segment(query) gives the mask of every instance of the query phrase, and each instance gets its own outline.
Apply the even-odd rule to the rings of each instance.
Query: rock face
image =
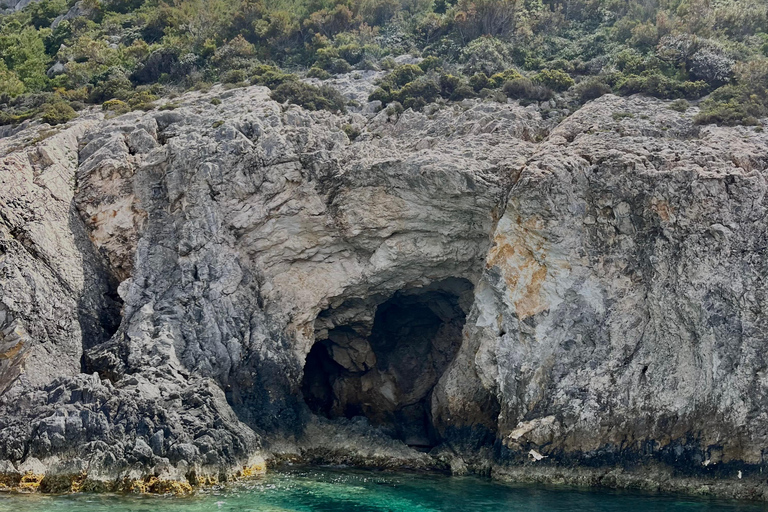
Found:
[[[502,459],[522,460],[532,448],[556,461],[607,464],[656,459],[697,472],[736,473],[739,463],[761,467],[766,444],[765,359],[766,313],[764,305],[766,260],[765,200],[766,138],[761,129],[693,128],[687,116],[676,115],[652,100],[606,97],[581,109],[554,130],[527,163],[508,198],[506,209],[495,230],[483,277],[478,284],[462,351],[441,383],[433,407],[445,432],[476,421],[495,429]],[[483,396],[498,404],[498,417],[488,419],[471,405]]]
[[[249,471],[263,456],[415,467],[451,466],[455,471],[535,465],[540,468],[581,465],[611,468],[625,463],[661,463],[692,474],[760,471],[766,439],[763,371],[764,190],[768,137],[752,128],[700,128],[656,99],[607,97],[594,101],[556,126],[533,107],[472,101],[391,115],[363,108],[360,114],[335,115],[274,103],[264,87],[185,94],[178,109],[126,115],[112,119],[86,118],[37,144],[23,143],[24,131],[1,143],[0,236],[0,455],[18,474],[28,469],[48,475],[86,472],[92,480],[113,481],[150,475],[193,483]],[[362,133],[352,142],[343,129],[348,124]],[[405,445],[432,449],[431,456]]]

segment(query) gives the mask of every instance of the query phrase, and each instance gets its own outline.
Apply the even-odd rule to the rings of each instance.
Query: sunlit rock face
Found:
[[[443,107],[428,113],[335,115],[276,104],[262,87],[185,95],[176,110],[132,114],[93,123],[73,136],[68,148],[74,155],[68,189],[75,214],[70,222],[89,236],[89,246],[105,268],[122,314],[109,339],[81,341],[72,375],[85,371],[87,379],[42,382],[41,403],[11,413],[18,452],[2,454],[13,462],[32,457],[46,461],[78,459],[67,467],[95,467],[106,477],[152,467],[171,476],[213,474],[245,464],[267,445],[290,451],[324,448],[332,431],[342,432],[344,425],[326,429],[322,414],[312,436],[305,433],[315,419],[301,392],[306,359],[316,342],[336,343],[336,359],[352,374],[373,366],[379,376],[372,386],[394,385],[387,408],[367,407],[367,419],[386,430],[350,430],[349,435],[370,439],[337,447],[380,462],[392,458],[429,465],[425,454],[392,444],[392,437],[425,447],[439,442],[431,427],[429,400],[435,385],[461,344],[463,320],[472,303],[472,285],[480,278],[494,227],[503,211],[505,197],[546,125],[532,108],[476,102]],[[355,299],[367,303],[371,330],[367,347],[356,339],[342,340],[337,329],[317,339],[323,311],[338,311]],[[406,335],[390,332],[399,319],[385,319],[388,308],[410,309]],[[369,397],[352,395],[336,404],[339,419],[354,415],[346,406]],[[364,133],[352,143],[342,128],[351,123]],[[74,441],[90,447],[75,457],[71,450]],[[24,371],[32,375],[40,371],[28,364]]]
[[[589,459],[589,464],[658,459],[696,471],[727,462],[762,464],[766,435],[765,343],[768,325],[764,301],[766,262],[765,196],[766,136],[759,130],[692,126],[689,120],[648,99],[606,97],[581,109],[557,127],[531,157],[509,195],[505,211],[494,232],[483,278],[478,282],[462,350],[436,391],[433,409],[444,432],[474,422],[495,426],[504,457],[520,461],[532,448],[545,456],[566,461]],[[490,418],[472,404],[498,402],[498,417]],[[632,112],[631,120],[614,121],[611,112]]]
[[[656,460],[686,470],[736,464],[748,473],[760,467],[765,438],[764,325],[764,201],[767,136],[753,128],[694,127],[695,107],[681,115],[659,100],[606,96],[589,104],[558,124],[543,119],[536,108],[474,100],[391,115],[369,108],[338,115],[274,103],[263,87],[184,94],[174,110],[132,113],[105,121],[95,112],[39,143],[30,129],[1,140],[0,236],[0,455],[12,468],[88,474],[104,480],[153,474],[196,482],[257,466],[259,455],[388,466],[474,468],[519,464],[608,466],[624,461]],[[349,125],[362,133],[352,142],[345,133]]]

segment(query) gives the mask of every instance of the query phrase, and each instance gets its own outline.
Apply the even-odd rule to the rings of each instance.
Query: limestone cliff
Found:
[[[136,480],[147,475],[196,483],[252,471],[262,458],[340,461],[379,466],[446,467],[510,474],[517,468],[598,468],[602,476],[618,467],[660,465],[688,476],[745,474],[754,492],[766,442],[763,285],[765,258],[764,197],[768,136],[756,128],[695,127],[691,119],[658,100],[605,96],[557,124],[532,107],[473,100],[398,114],[366,108],[343,116],[271,102],[267,88],[220,89],[181,96],[177,109],[128,114],[106,121],[93,112],[54,134],[27,129],[0,142],[0,473],[86,474],[89,482]]]

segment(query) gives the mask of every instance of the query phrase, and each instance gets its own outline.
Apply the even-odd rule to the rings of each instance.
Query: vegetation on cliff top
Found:
[[[78,0],[40,0],[21,10],[0,16],[0,124],[14,123],[41,114],[49,123],[65,122],[88,103],[103,104],[105,110],[152,109],[157,98],[219,82],[234,86],[252,83],[270,86],[276,99],[302,104],[310,108],[344,109],[343,100],[329,89],[310,86],[298,81],[298,76],[324,78],[353,70],[395,68],[370,98],[417,109],[439,98],[454,101],[475,96],[545,101],[564,91],[581,103],[611,91],[618,94],[640,93],[662,98],[695,100],[708,95],[696,120],[701,123],[754,124],[768,112],[768,0]],[[408,53],[425,57],[419,65],[395,66],[392,57]]]

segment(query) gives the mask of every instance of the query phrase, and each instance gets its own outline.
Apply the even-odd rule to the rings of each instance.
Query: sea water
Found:
[[[325,468],[297,468],[272,472],[260,479],[250,482],[202,492],[190,497],[133,496],[88,494],[75,494],[58,496],[36,495],[0,495],[0,512],[254,512],[435,512],[439,511],[462,512],[555,512],[574,511],[597,512],[690,512],[721,511],[768,512],[768,507],[761,504],[708,499],[684,496],[526,485],[508,485],[477,477],[463,477]]]

